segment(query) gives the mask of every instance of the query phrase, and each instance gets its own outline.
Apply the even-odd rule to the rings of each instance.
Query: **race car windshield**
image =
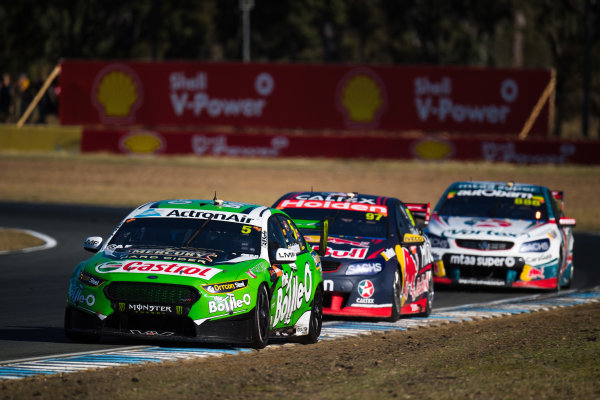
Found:
[[[329,217],[329,228],[328,232],[329,236],[376,238],[381,239],[387,237],[388,231],[388,217],[382,214],[357,211],[321,209],[287,208],[283,210],[294,219],[319,220],[323,220]],[[316,231],[309,232],[303,229],[303,233],[310,234],[316,233]]]
[[[525,220],[544,221],[548,219],[547,210],[541,194],[532,199],[524,198],[473,196],[455,196],[446,198],[438,210],[438,215],[447,216],[496,218],[517,219]]]
[[[175,248],[180,247],[221,251],[227,253],[260,255],[260,246],[261,228],[257,226],[221,221],[202,219],[152,218],[133,218],[124,222],[107,246],[120,247],[154,246]]]

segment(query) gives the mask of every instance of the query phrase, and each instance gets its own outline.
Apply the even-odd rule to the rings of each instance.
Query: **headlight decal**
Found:
[[[248,279],[212,284],[201,285],[201,287],[207,292],[211,294],[216,294],[229,293],[241,289],[245,289],[248,285]]]
[[[550,239],[541,239],[537,240],[523,243],[520,248],[520,252],[533,252],[540,253],[548,251],[550,248]]]
[[[449,246],[449,242],[447,238],[442,237],[429,233],[427,233],[427,237],[430,239],[431,245],[434,248],[442,248],[447,249],[451,246]]]
[[[345,275],[373,275],[378,273],[382,271],[383,267],[383,263],[379,262],[365,262],[359,263],[350,264],[347,269]]]
[[[97,277],[82,270],[78,278],[80,282],[88,286],[97,287],[101,286],[102,284],[106,282],[104,279],[101,279]]]

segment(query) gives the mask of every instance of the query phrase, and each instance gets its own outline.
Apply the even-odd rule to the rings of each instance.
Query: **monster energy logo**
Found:
[[[163,315],[170,314],[183,315],[184,311],[183,305],[172,306],[170,305],[157,305],[138,303],[136,304],[120,302],[118,304],[118,312],[129,312],[139,314]]]

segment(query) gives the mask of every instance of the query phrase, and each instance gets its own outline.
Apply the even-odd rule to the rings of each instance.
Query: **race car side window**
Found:
[[[298,229],[292,221],[288,218],[282,215],[276,215],[283,229],[283,234],[286,240],[287,248],[294,251],[298,254],[304,253],[308,249],[302,235],[300,233]]]
[[[555,217],[557,221],[562,217],[564,216],[562,211],[561,208],[560,202],[550,193],[549,195],[550,199],[550,205],[552,210],[551,210]]]
[[[400,237],[402,237],[404,234],[409,232],[409,222],[406,214],[399,204],[397,204],[399,203],[395,204],[395,212],[397,216],[396,220],[397,228]]]
[[[420,229],[416,222],[414,217],[411,212],[406,206],[402,206],[402,207],[405,211],[408,218],[407,219],[410,231],[410,233],[418,235],[421,234]]]
[[[268,233],[269,241],[268,245],[269,257],[274,258],[276,253],[277,249],[282,248],[287,248],[287,246],[282,227],[278,221],[276,215],[270,217],[268,224]]]

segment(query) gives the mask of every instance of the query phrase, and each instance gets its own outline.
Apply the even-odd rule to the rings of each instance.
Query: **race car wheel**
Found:
[[[562,287],[562,288],[569,289],[571,286],[573,280],[574,272],[574,267],[572,263],[571,262],[571,266],[569,268],[569,275],[568,280]]]
[[[559,257],[557,275],[557,279],[556,286],[554,290],[556,292],[560,292],[562,285],[563,274],[561,271],[564,260],[563,259],[563,254],[561,249]]]
[[[252,347],[258,349],[264,348],[268,342],[270,330],[270,309],[268,292],[266,286],[263,282],[258,288],[256,304],[253,315],[252,334]]]
[[[321,332],[322,325],[323,305],[323,299],[324,295],[322,286],[318,286],[315,292],[310,317],[309,328],[309,332],[307,335],[299,337],[298,340],[300,343],[307,344],[312,344],[318,342],[319,337]]]
[[[430,276],[428,284],[429,289],[428,290],[427,297],[427,301],[425,310],[421,313],[420,313],[415,316],[422,317],[427,317],[431,314],[434,296],[434,290],[433,273],[431,273]]]
[[[92,343],[96,343],[100,341],[100,336],[96,334],[90,333],[79,332],[74,330],[74,320],[81,319],[82,316],[76,314],[79,312],[68,307],[65,309],[64,324],[64,328],[65,336],[70,340],[74,342]],[[84,318],[87,316],[83,316]]]
[[[399,320],[401,315],[401,311],[402,303],[401,305],[402,285],[402,281],[401,272],[399,268],[397,268],[394,275],[394,279],[392,291],[392,313],[390,319],[390,321],[394,322]]]

